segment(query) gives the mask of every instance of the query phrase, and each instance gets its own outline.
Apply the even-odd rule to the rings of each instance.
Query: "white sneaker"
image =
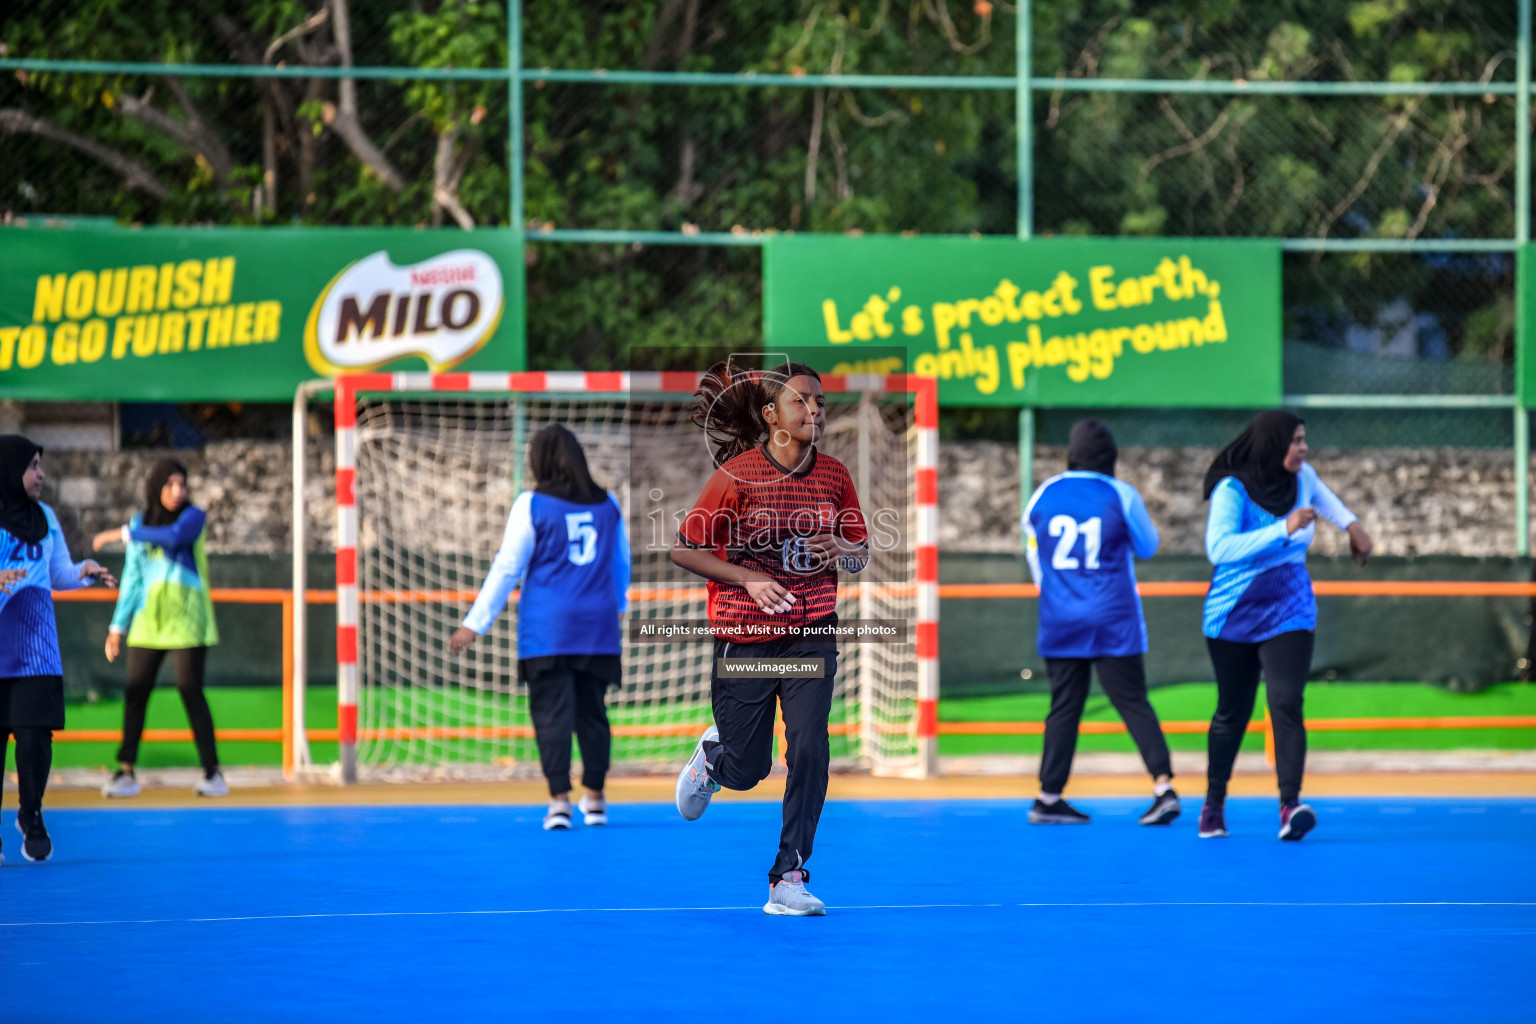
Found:
[[[139,795],[141,791],[134,772],[120,769],[101,787],[101,793],[104,798],[131,798]]]
[[[213,797],[223,797],[228,795],[229,789],[226,781],[220,771],[216,771],[213,776],[202,779],[194,786],[194,791],[198,796]]]
[[[578,803],[578,808],[582,811],[584,826],[603,826],[607,824],[606,803],[602,800],[595,799],[584,793]]]
[[[542,825],[545,831],[568,830],[571,828],[572,807],[567,801],[551,801]]]
[[[690,821],[698,819],[707,809],[714,793],[720,790],[720,785],[709,778],[704,750],[704,742],[718,740],[719,733],[717,727],[712,724],[702,734],[692,755],[679,774],[675,791],[676,806],[683,818]]]
[[[826,912],[824,903],[805,889],[803,872],[796,870],[785,873],[783,879],[770,887],[770,897],[763,909],[766,914],[777,916],[824,916]]]

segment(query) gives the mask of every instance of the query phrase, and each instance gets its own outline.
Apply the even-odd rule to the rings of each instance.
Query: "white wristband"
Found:
[[[131,542],[130,525],[125,525],[121,527],[120,535],[121,540],[125,545]]]

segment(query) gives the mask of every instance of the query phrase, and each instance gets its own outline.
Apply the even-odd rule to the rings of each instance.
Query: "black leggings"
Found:
[[[1125,723],[1150,774],[1155,777],[1173,775],[1169,750],[1157,716],[1148,699],[1143,656],[1133,656],[1091,659],[1046,659],[1051,686],[1051,706],[1046,720],[1040,769],[1041,793],[1060,794],[1067,783],[1077,744],[1080,722],[1090,690],[1091,674],[1095,666],[1103,690]]]
[[[22,817],[29,817],[39,812],[51,769],[52,731],[46,728],[12,727],[8,733],[0,728],[0,767],[4,766],[7,746],[11,736],[15,736],[19,808]]]
[[[147,707],[162,661],[170,654],[176,682],[193,734],[200,761],[205,774],[211,776],[219,767],[212,716],[203,689],[207,647],[166,650],[128,646],[123,741],[117,755],[119,761],[131,765],[136,763]]]
[[[604,699],[609,682],[605,678],[567,666],[558,666],[527,678],[530,710],[542,767],[551,796],[570,792],[571,736],[575,732],[583,761],[582,786],[593,791],[603,791],[611,753],[611,732]]]
[[[811,878],[806,862],[810,859],[828,788],[830,759],[829,722],[838,653],[835,643],[818,639],[789,638],[746,644],[716,640],[711,681],[711,704],[720,739],[703,744],[711,778],[727,789],[746,792],[768,777],[772,769],[776,704],[785,724],[785,756],[787,775],[783,800],[780,846],[767,878],[773,886],[790,871],[802,870],[805,882]],[[749,662],[764,659],[822,659],[822,676],[803,678],[722,676],[721,662],[727,659]]]
[[[1218,704],[1208,732],[1208,799],[1224,799],[1235,760],[1251,718],[1261,674],[1264,678],[1275,743],[1276,769],[1281,803],[1299,800],[1307,747],[1303,713],[1303,691],[1310,669],[1314,644],[1313,630],[1286,632],[1259,643],[1245,643],[1206,638],[1217,680]]]

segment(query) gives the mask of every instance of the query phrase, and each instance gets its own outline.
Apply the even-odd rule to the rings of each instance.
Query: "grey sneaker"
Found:
[[[717,727],[712,724],[702,734],[690,759],[680,772],[677,781],[675,795],[677,809],[685,820],[697,820],[707,809],[714,793],[722,787],[708,776],[704,748],[704,742],[718,740],[719,733]]]
[[[1161,795],[1155,796],[1152,806],[1137,819],[1139,824],[1145,826],[1160,826],[1169,824],[1180,816],[1182,808],[1177,792],[1170,788]]]
[[[102,796],[106,798],[128,798],[138,796],[140,792],[140,787],[132,770],[118,770],[108,782],[104,784],[101,790]]]
[[[213,775],[200,780],[194,787],[194,791],[197,795],[207,797],[223,797],[228,795],[229,789],[226,781],[220,771],[215,771]]]
[[[805,888],[803,872],[796,870],[785,873],[781,881],[771,886],[769,901],[763,906],[766,914],[778,916],[824,916],[826,912],[825,904]]]

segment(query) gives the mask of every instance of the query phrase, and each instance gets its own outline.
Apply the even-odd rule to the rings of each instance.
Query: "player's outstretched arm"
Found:
[[[532,492],[523,492],[514,502],[504,533],[503,541],[484,583],[469,613],[449,640],[448,651],[454,655],[462,653],[477,637],[486,633],[504,608],[511,593],[521,579],[531,557],[537,539],[532,520]]]

